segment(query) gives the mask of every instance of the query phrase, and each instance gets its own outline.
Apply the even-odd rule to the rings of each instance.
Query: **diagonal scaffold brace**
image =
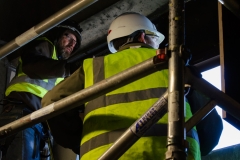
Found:
[[[116,159],[122,155],[129,148],[160,118],[169,111],[169,117],[168,124],[169,126],[166,159],[172,159],[181,160],[187,158],[185,140],[185,134],[211,111],[216,104],[239,120],[240,120],[240,104],[230,97],[217,89],[209,83],[202,79],[194,76],[189,68],[185,67],[182,57],[182,45],[185,43],[181,43],[183,27],[181,27],[183,18],[184,4],[183,0],[169,0],[169,18],[170,22],[169,31],[169,44],[170,58],[168,62],[162,61],[156,56],[126,70],[117,74],[94,85],[62,99],[43,108],[19,119],[4,126],[0,127],[0,139],[10,136],[19,131],[72,109],[93,99],[121,87],[143,77],[160,70],[169,68],[169,88],[152,107],[129,128],[130,130],[126,131],[114,144],[100,159]],[[210,102],[196,113],[185,124],[184,115],[184,96],[183,92],[184,84],[190,84],[192,88],[198,90],[210,98]],[[148,119],[144,122],[144,126],[136,129],[135,127],[142,118]],[[115,151],[121,151],[121,154],[115,155]],[[127,145],[127,147],[122,148],[123,143]],[[133,135],[133,132],[138,133]]]
[[[0,139],[5,138],[33,125],[51,118],[58,115],[62,113],[70,110],[93,99],[123,86],[132,82],[138,79],[160,70],[167,69],[169,64],[165,61],[160,61],[156,56],[117,74],[91,86],[53,103],[41,109],[12,122],[4,126],[0,127]],[[230,97],[224,93],[220,91],[215,87],[203,79],[198,77],[192,74],[190,69],[184,66],[184,74],[186,75],[184,80],[185,84],[191,84],[191,87],[201,92],[207,96],[212,99],[206,106],[202,108],[194,114],[192,118],[187,121],[184,126],[186,128],[186,132],[194,126],[201,120],[214,108],[216,104],[236,118],[240,121],[240,104]],[[138,133],[139,133],[137,138],[136,137],[128,143],[128,147],[120,148],[122,146],[117,144],[121,143],[124,144],[120,139],[125,140],[129,137],[124,138],[124,134],[115,142],[116,143],[115,147],[111,147],[107,154],[104,154],[104,157],[109,155],[110,159],[114,159],[111,155],[114,155],[113,149],[118,152],[121,151],[122,154],[116,155],[119,157],[140,138],[139,135],[143,134],[158,120],[155,118],[161,118],[167,111],[166,105],[168,97],[168,91],[160,97],[160,99],[150,108],[158,108],[159,110],[158,115],[156,114],[149,119],[147,119],[151,122],[146,122],[144,127],[139,128]],[[145,113],[147,114],[152,111],[150,111]],[[130,135],[131,137],[136,136],[134,135]]]

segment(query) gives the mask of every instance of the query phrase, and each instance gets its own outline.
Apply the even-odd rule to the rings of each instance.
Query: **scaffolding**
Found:
[[[104,80],[74,94],[62,99],[43,108],[6,125],[0,128],[0,138],[4,138],[33,125],[46,120],[67,111],[72,109],[93,99],[123,86],[143,77],[160,70],[169,69],[169,85],[168,89],[159,99],[154,105],[150,106],[149,110],[145,113],[128,128],[103,155],[98,159],[118,159],[123,154],[154,124],[163,116],[168,112],[168,125],[167,146],[166,159],[171,159],[182,160],[187,158],[185,151],[185,136],[187,132],[213,110],[216,104],[218,105],[237,119],[240,120],[240,104],[233,99],[204,80],[196,76],[192,73],[191,68],[185,66],[184,57],[184,0],[169,0],[169,44],[168,49],[169,59],[163,59],[159,56],[155,56],[141,63],[115,75]],[[10,42],[0,49],[0,57],[2,58],[30,41],[82,9],[83,9],[95,1],[77,1],[57,13],[38,25],[18,37],[13,41]],[[194,89],[199,91],[211,99],[208,104],[195,113],[192,118],[185,122],[184,117],[184,87],[185,83],[189,85]],[[136,126],[144,117],[148,117],[144,122],[143,126],[136,130]]]

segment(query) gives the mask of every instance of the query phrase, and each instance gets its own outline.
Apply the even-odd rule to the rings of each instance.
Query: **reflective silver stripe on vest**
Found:
[[[96,109],[107,106],[120,103],[123,103],[136,101],[149,99],[154,98],[159,98],[166,90],[166,88],[153,88],[145,90],[144,90],[127,93],[118,94],[106,96],[106,95],[101,96],[89,102],[85,107],[85,115],[86,115],[90,112]],[[101,81],[105,79],[104,72],[104,57],[93,58],[93,73],[94,77],[93,78],[94,84]]]
[[[109,105],[136,101],[154,98],[159,98],[166,90],[166,88],[152,88],[150,89],[144,90],[131,92],[129,93],[125,93],[106,96],[106,95],[101,96],[89,102],[85,107],[85,115],[86,115],[93,110],[103,107],[109,106]],[[105,145],[112,143],[114,143],[124,132],[127,128],[123,128],[125,129],[120,129],[108,132],[97,136],[92,138],[81,145],[80,151],[81,155],[83,155],[89,151],[90,151],[100,146]],[[104,72],[104,57],[93,58],[93,67],[94,83],[96,83],[100,81],[105,79]],[[167,124],[155,124],[145,133],[143,137],[156,136],[167,136]],[[194,139],[199,143],[198,135],[196,131],[197,130],[192,129],[187,133],[187,137],[190,137]]]
[[[21,75],[23,76],[15,77],[9,84],[9,86],[15,84],[23,82],[25,82],[39,86],[47,90],[51,90],[55,85],[57,79],[56,78],[52,79],[48,79],[48,82],[46,82],[40,79],[32,79],[30,78],[26,75]]]
[[[94,72],[93,82],[94,84],[101,81],[105,79],[104,70],[104,57],[102,56],[103,57],[94,58],[93,61],[93,74]]]
[[[123,128],[125,129],[120,129],[108,132],[97,136],[82,144],[80,150],[81,155],[83,155],[89,151],[90,151],[101,146],[113,143],[124,133],[127,128]],[[143,137],[158,136],[166,136],[167,138],[167,124],[154,124],[143,136]],[[199,140],[198,135],[196,130],[192,129],[187,133],[187,137],[189,137],[195,139],[198,143],[199,145]]]
[[[94,110],[99,108],[104,107],[115,104],[130,102],[145,100],[153,98],[159,98],[166,90],[166,88],[152,88],[150,89],[144,90],[127,93],[118,94],[106,96],[101,96],[89,102],[85,107],[85,115]]]

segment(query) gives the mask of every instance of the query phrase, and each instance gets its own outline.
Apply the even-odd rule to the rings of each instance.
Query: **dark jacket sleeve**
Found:
[[[69,148],[73,150],[75,153],[79,154],[80,149],[80,145],[83,123],[80,117],[79,118],[79,113],[80,109],[84,109],[81,107],[83,103],[76,104],[75,102],[74,107],[72,104],[71,109],[72,107],[75,109],[72,109],[56,116],[47,120],[52,134],[54,138],[57,143],[65,148]],[[42,107],[44,107],[62,99],[71,95],[79,91],[84,88],[84,75],[82,67],[78,68],[73,74],[65,79],[60,83],[57,85],[44,96],[42,100]]]
[[[22,51],[21,57],[22,61],[22,66],[23,72],[33,79],[46,79],[64,77],[62,78],[69,76],[69,69],[66,64],[68,63],[64,60],[56,60],[52,59],[53,49],[53,45],[48,42],[49,41],[41,40],[35,40],[26,45]]]
[[[211,152],[218,143],[223,129],[223,126],[221,118],[218,114],[215,108],[207,115],[207,116],[196,125],[197,130],[199,138],[200,144],[201,155],[204,156],[205,156]],[[190,91],[187,96],[187,99],[191,107],[191,110],[193,114],[197,112],[200,108],[205,106],[210,100],[209,98],[202,94],[198,91],[193,89],[190,89]]]

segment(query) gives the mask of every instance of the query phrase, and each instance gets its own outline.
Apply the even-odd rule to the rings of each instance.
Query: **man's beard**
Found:
[[[60,51],[61,58],[64,60],[68,59],[70,56],[71,55],[67,53],[64,48],[61,48]]]
[[[58,42],[56,46],[56,49],[59,61],[60,60],[65,60],[69,58],[70,57],[70,53],[69,55],[68,53],[65,49],[65,47],[62,47],[60,43]]]

